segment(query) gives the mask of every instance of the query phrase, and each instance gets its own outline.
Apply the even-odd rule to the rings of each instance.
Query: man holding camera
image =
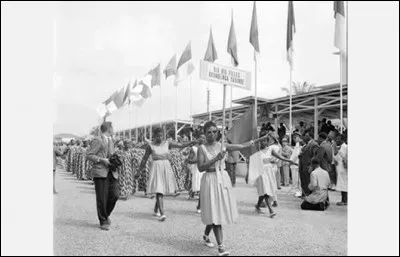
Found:
[[[110,222],[111,224],[109,217],[114,208],[119,197],[118,184],[118,173],[116,169],[111,169],[111,164],[109,158],[113,155],[114,149],[114,145],[112,140],[113,130],[111,122],[104,122],[100,127],[101,135],[94,138],[87,152],[87,159],[93,162],[93,165],[91,171],[95,186],[97,210],[98,218],[100,222],[100,229],[105,230],[109,230]]]

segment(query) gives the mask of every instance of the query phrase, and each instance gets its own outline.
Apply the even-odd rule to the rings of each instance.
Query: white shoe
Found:
[[[197,209],[197,213],[200,214],[201,214],[201,209]]]
[[[161,215],[158,211],[157,213],[154,213],[153,216],[157,217],[161,217]]]
[[[204,243],[207,247],[212,248],[216,246],[210,241],[210,240],[208,236],[203,236],[203,241]]]
[[[161,222],[165,221],[166,220],[166,216],[164,215],[163,214],[159,220]]]

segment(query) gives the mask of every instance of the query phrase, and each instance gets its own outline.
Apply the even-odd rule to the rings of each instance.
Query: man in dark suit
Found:
[[[95,186],[98,218],[100,222],[100,229],[109,231],[110,221],[109,217],[114,208],[119,197],[118,184],[118,172],[116,171],[110,172],[110,163],[109,159],[114,151],[114,145],[112,140],[113,130],[111,122],[104,122],[100,127],[101,135],[93,139],[87,152],[87,159],[93,162],[93,165],[91,171]]]
[[[330,142],[328,142],[328,138],[326,133],[322,131],[319,135],[318,142],[320,146],[317,150],[316,155],[320,162],[320,166],[323,170],[327,171],[330,177],[331,183],[331,185],[335,184],[334,181],[334,176],[332,170],[332,160],[333,156],[332,151],[332,147]]]
[[[311,192],[308,186],[309,186],[310,182],[311,166],[311,161],[313,157],[314,157],[319,146],[315,141],[313,132],[311,130],[307,130],[305,133],[304,137],[304,141],[306,144],[302,149],[302,150],[299,156],[299,172],[303,194],[303,196],[308,196]]]

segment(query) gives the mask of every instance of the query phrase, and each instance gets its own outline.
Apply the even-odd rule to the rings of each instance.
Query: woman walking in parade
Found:
[[[269,199],[271,196],[274,200],[275,205],[277,205],[276,200],[277,188],[276,177],[275,175],[277,167],[276,163],[278,159],[283,162],[287,162],[295,166],[294,162],[279,155],[279,147],[277,143],[278,138],[274,132],[260,131],[260,138],[266,138],[260,142],[260,151],[254,154],[250,157],[249,174],[249,184],[254,184],[256,186],[259,197],[258,201],[255,207],[256,212],[260,214],[265,214],[261,209],[261,203],[265,200],[270,213],[270,217],[273,218],[276,214],[271,207]]]
[[[154,208],[154,214],[156,217],[160,217],[159,221],[165,221],[166,217],[164,211],[163,196],[165,195],[174,194],[176,189],[176,183],[170,162],[170,156],[169,149],[174,148],[183,148],[194,145],[197,141],[193,141],[184,143],[174,143],[163,140],[163,133],[161,128],[156,128],[153,135],[154,143],[149,144],[146,149],[145,154],[142,160],[139,168],[139,172],[136,177],[144,173],[144,168],[151,154],[152,157],[152,162],[150,166],[150,172],[147,187],[147,194],[156,194],[156,200]]]
[[[204,131],[206,138],[206,143],[200,146],[197,153],[198,161],[198,168],[200,172],[205,172],[202,178],[201,183],[200,197],[201,205],[201,213],[202,221],[206,226],[203,238],[205,245],[209,247],[214,247],[209,238],[209,234],[213,229],[218,245],[218,252],[219,256],[225,256],[229,255],[223,245],[222,225],[230,224],[236,221],[238,214],[236,200],[233,194],[231,181],[229,176],[224,167],[226,151],[221,151],[221,145],[217,140],[218,132],[216,124],[210,120],[204,126]],[[233,144],[226,144],[224,146],[228,152],[241,150],[255,144],[259,139],[239,145]]]

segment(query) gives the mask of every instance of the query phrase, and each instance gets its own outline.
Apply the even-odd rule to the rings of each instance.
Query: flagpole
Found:
[[[178,135],[177,131],[178,129],[177,122],[177,112],[178,106],[177,108],[178,104],[178,90],[177,85],[175,85],[176,89],[176,94],[175,109],[175,141],[177,141],[177,133]]]
[[[255,96],[254,115],[256,127],[257,132],[258,134],[258,125],[257,114],[258,108],[257,91],[257,64],[256,51],[254,50],[255,67]]]
[[[233,93],[233,88],[234,87],[230,86],[230,92],[231,96],[230,107],[229,122],[229,128],[232,128],[232,109]]]
[[[207,111],[209,114],[209,121],[213,120],[212,119],[212,116],[210,108],[210,93],[209,82],[208,80],[207,93]]]
[[[137,144],[138,142],[138,110],[134,113],[136,113],[135,122],[135,128],[136,126],[135,133],[135,140]]]
[[[191,127],[193,126],[192,111],[192,75],[190,75],[190,86],[189,84],[190,88],[190,115]],[[190,129],[190,141],[194,140],[193,139],[192,131]]]
[[[132,132],[131,121],[132,109],[131,102],[129,102],[129,139],[132,140]]]
[[[224,148],[225,136],[225,131],[226,121],[225,117],[226,113],[226,89],[227,85],[225,83],[223,86],[223,117],[222,134],[221,150],[222,152]]]
[[[343,74],[342,69],[343,53],[340,49],[340,123],[341,125],[340,129],[340,133],[343,133]]]
[[[290,99],[289,108],[289,141],[290,146],[292,143],[292,130],[293,132],[292,123],[292,67],[290,64],[290,79],[289,90],[290,94],[289,99]]]

